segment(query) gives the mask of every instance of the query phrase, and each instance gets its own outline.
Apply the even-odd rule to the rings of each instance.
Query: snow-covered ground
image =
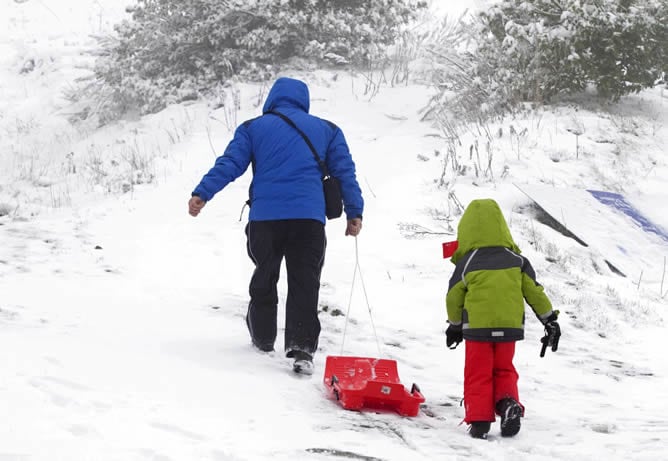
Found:
[[[341,125],[353,153],[366,203],[364,227],[357,240],[344,236],[344,220],[330,221],[320,304],[323,329],[313,377],[297,377],[281,353],[280,333],[276,353],[259,355],[251,348],[243,319],[252,264],[245,253],[243,205],[251,176],[247,174],[220,193],[195,220],[187,214],[188,195],[233,134],[234,122],[257,116],[266,87],[240,84],[242,106],[240,112],[211,111],[205,103],[172,107],[159,114],[95,130],[68,125],[68,106],[61,94],[91,61],[82,53],[123,14],[123,5],[110,1],[27,1],[0,4],[0,102],[0,411],[0,460],[371,460],[492,459],[497,460],[662,459],[668,444],[668,362],[664,358],[668,283],[663,277],[668,246],[655,236],[650,247],[627,242],[635,257],[654,269],[619,277],[604,263],[614,238],[604,228],[611,215],[568,215],[568,227],[602,229],[583,246],[542,223],[522,187],[548,186],[563,195],[562,208],[578,209],[565,191],[591,189],[621,192],[654,223],[668,230],[667,198],[668,99],[661,89],[643,92],[605,110],[588,101],[577,110],[563,106],[489,126],[490,137],[468,132],[456,150],[457,161],[468,167],[464,177],[452,173],[446,144],[436,129],[418,119],[431,91],[419,85],[382,89],[372,100],[364,92],[364,82],[346,73],[317,73],[303,76],[311,86],[312,112]],[[527,409],[519,436],[502,440],[495,424],[489,441],[470,440],[462,421],[463,350],[445,348],[445,293],[453,265],[441,257],[441,243],[455,238],[456,206],[486,196],[500,202],[514,235],[561,314],[563,335],[558,352],[539,357],[541,326],[529,314],[525,342],[519,343],[515,362],[520,374],[520,396]],[[342,354],[396,359],[403,384],[417,383],[428,401],[417,417],[346,411],[328,399],[322,381],[326,356]],[[633,221],[616,220],[615,236],[635,233]],[[352,284],[356,261],[360,266],[367,298],[358,279]],[[331,314],[350,309],[344,345],[345,316]],[[278,288],[282,303],[286,292],[284,276]],[[379,352],[369,313],[370,309],[380,344]]]

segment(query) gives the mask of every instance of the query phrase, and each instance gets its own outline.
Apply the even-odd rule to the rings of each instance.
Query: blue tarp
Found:
[[[588,190],[599,202],[616,209],[628,216],[642,229],[646,232],[650,232],[655,234],[662,238],[664,241],[668,242],[668,234],[662,229],[654,224],[644,216],[620,194],[603,191]]]

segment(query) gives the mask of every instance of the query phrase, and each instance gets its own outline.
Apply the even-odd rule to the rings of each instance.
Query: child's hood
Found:
[[[486,247],[505,247],[519,254],[521,250],[514,242],[502,212],[497,202],[491,199],[478,199],[471,202],[466,209],[458,225],[458,247],[450,260],[455,265],[465,254],[474,249]]]

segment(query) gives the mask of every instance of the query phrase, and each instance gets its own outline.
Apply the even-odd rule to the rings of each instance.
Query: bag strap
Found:
[[[323,175],[322,179],[324,180],[331,176],[325,163],[321,159],[312,143],[308,137],[290,118],[279,112],[275,111],[269,111],[265,114],[271,114],[275,115],[279,117],[296,130],[302,137],[310,149],[318,164],[321,170]]]

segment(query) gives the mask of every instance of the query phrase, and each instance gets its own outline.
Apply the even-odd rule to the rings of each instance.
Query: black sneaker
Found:
[[[506,398],[499,401],[496,406],[496,410],[501,417],[501,435],[505,437],[510,437],[514,436],[519,432],[521,424],[520,420],[523,414],[523,410],[520,404],[512,398]]]
[[[289,357],[294,358],[293,371],[296,373],[306,375],[312,375],[314,366],[313,365],[313,359],[312,355],[306,352],[298,350],[293,350],[288,355]]]
[[[487,421],[475,421],[470,424],[469,433],[472,438],[486,439],[491,426],[491,423]]]
[[[252,345],[257,349],[262,352],[270,352],[274,351],[274,347],[273,342],[267,342],[257,341],[254,337],[253,339],[253,334],[249,319],[249,315],[247,313],[245,320],[249,332],[251,336]]]
[[[274,347],[273,344],[269,343],[261,343],[254,340],[252,340],[253,347],[262,352],[270,352],[274,351]]]

